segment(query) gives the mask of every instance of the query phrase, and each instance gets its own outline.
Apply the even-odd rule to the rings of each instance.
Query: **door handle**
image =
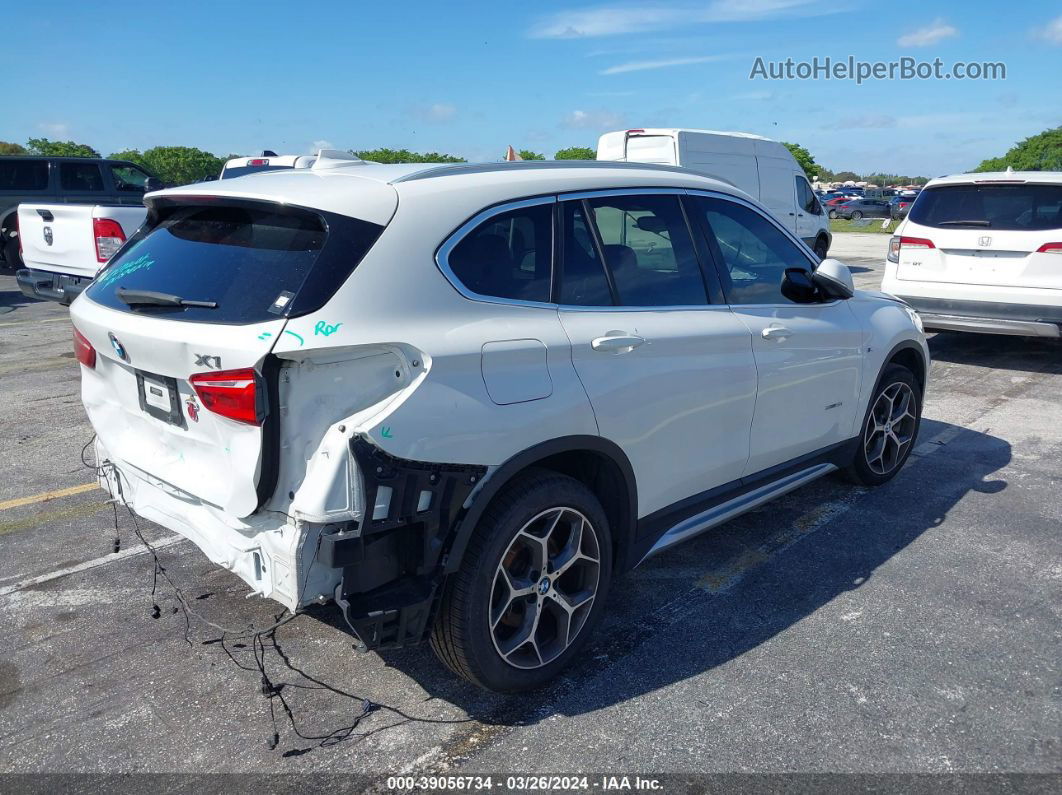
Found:
[[[610,332],[604,336],[593,339],[590,346],[595,350],[604,352],[619,353],[626,353],[645,343],[645,339],[639,336],[627,334],[623,332]]]
[[[780,341],[785,339],[792,334],[791,330],[782,326],[775,325],[766,327],[761,331],[761,337],[767,340],[776,340]]]

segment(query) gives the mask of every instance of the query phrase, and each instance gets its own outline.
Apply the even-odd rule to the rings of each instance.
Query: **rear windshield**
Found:
[[[289,170],[294,168],[294,166],[280,165],[272,165],[252,166],[248,166],[226,167],[220,176],[221,179],[226,179],[233,178],[255,173],[278,170]]]
[[[321,307],[349,275],[383,230],[380,226],[352,218],[259,202],[212,203],[206,205],[164,208],[121,249],[85,292],[92,300],[109,308],[180,320],[228,324],[247,324],[312,312]],[[191,301],[217,303],[216,307],[168,306],[140,303],[129,305],[129,291],[159,293]]]
[[[989,228],[999,230],[1027,230],[1034,231],[1062,228],[1062,185],[1036,184],[970,184],[942,186],[923,190],[914,202],[909,215],[910,220],[921,225],[946,228]]]

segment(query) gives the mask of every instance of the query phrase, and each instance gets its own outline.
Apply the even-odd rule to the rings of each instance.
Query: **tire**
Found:
[[[612,545],[606,514],[594,494],[578,480],[547,470],[531,470],[504,488],[495,498],[473,532],[458,572],[447,580],[431,635],[431,646],[438,657],[453,672],[479,686],[499,692],[517,692],[541,687],[577,658],[604,609],[612,572]],[[574,635],[562,631],[562,623],[574,631]]]
[[[19,243],[17,237],[8,237],[3,241],[4,267],[13,271],[23,267],[23,263],[19,251]]]
[[[848,477],[856,483],[866,486],[877,486],[891,480],[902,468],[914,446],[920,424],[922,408],[922,393],[914,374],[907,368],[890,363],[884,370],[869,404],[861,427],[857,449],[852,462],[846,470]]]
[[[831,219],[835,219],[839,216],[838,215],[836,211],[831,209],[828,213],[828,217]]]
[[[819,237],[816,241],[813,251],[818,258],[820,262],[826,258],[828,254],[828,243],[825,237]]]
[[[850,216],[851,220],[859,220],[863,217],[863,213],[857,210],[852,212]]]

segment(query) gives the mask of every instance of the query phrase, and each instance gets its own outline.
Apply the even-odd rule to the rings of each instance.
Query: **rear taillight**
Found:
[[[1037,249],[1037,253],[1043,253],[1062,254],[1062,242],[1051,242],[1043,245]]]
[[[927,239],[902,236],[895,236],[890,239],[887,257],[888,261],[895,263],[899,261],[900,252],[902,248],[926,249],[934,249],[935,245],[931,240]]]
[[[96,218],[93,223],[97,260],[102,263],[106,263],[117,251],[126,240],[124,232],[120,224],[112,219]]]
[[[247,368],[234,370],[194,374],[190,377],[189,381],[205,408],[217,414],[237,421],[260,426],[265,414],[258,397],[259,377],[254,369]]]
[[[75,356],[79,363],[87,368],[94,369],[96,362],[96,352],[87,338],[74,327],[73,330],[73,344]]]

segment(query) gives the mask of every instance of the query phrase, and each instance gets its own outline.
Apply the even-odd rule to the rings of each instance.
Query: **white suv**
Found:
[[[652,555],[838,468],[865,484],[883,483],[904,464],[917,431],[930,356],[910,308],[890,297],[853,291],[849,271],[836,260],[823,261],[761,207],[732,186],[673,167],[596,162],[390,166],[348,162],[162,191],[147,196],[150,218],[71,308],[85,407],[94,428],[102,485],[138,514],[191,538],[212,560],[292,610],[333,599],[367,648],[394,647],[427,639],[452,670],[490,689],[515,690],[538,686],[568,664],[588,639],[614,577]]]
[[[908,216],[890,242],[882,289],[902,298],[919,312],[926,327],[937,329],[1059,338],[1062,325],[1062,172],[1007,172],[961,174],[932,180],[913,203]]]

